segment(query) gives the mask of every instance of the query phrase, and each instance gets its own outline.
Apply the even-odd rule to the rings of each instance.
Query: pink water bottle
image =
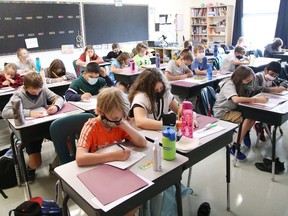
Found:
[[[189,101],[184,101],[182,104],[182,136],[185,136],[189,138],[193,138],[193,104]]]
[[[130,65],[130,71],[131,73],[135,73],[135,63],[133,59],[131,59],[129,63]]]

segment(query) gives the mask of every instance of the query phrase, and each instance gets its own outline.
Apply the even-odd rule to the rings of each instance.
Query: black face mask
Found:
[[[109,119],[105,116],[105,114],[103,114],[102,116],[101,114],[101,119],[103,122],[105,124],[112,128],[117,126],[120,125],[123,120],[124,119],[121,119],[117,121],[113,121]]]
[[[27,91],[26,90],[26,95],[32,100],[37,100],[40,95],[42,91],[37,95],[33,95],[31,94]]]
[[[160,91],[162,92],[157,92],[155,93],[156,97],[157,101],[158,100],[162,99],[165,92],[165,90]]]
[[[243,57],[244,56],[238,55],[235,57],[239,60],[241,60]]]

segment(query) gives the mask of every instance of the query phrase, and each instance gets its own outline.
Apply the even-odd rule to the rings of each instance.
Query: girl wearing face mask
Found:
[[[129,112],[129,116],[135,119],[136,126],[142,129],[157,130],[162,130],[162,114],[168,114],[169,110],[171,110],[176,114],[178,110],[178,103],[174,98],[170,91],[170,86],[167,80],[163,74],[159,69],[154,68],[144,70],[137,78],[131,87],[128,98],[131,104],[131,108]]]
[[[136,54],[133,59],[134,59],[135,64],[139,67],[141,67],[145,65],[150,65],[151,63],[151,61],[148,55],[146,55],[146,52],[148,48],[144,43],[138,43],[136,47],[137,52],[137,56]]]
[[[35,63],[30,57],[28,51],[24,48],[19,48],[16,53],[19,60],[14,64],[16,64],[18,73],[24,73],[29,72],[35,69],[36,67]]]
[[[67,101],[73,101],[88,100],[90,99],[92,95],[96,95],[98,94],[100,89],[107,85],[108,86],[113,86],[114,84],[106,73],[105,69],[101,67],[95,62],[90,62],[87,66],[85,71],[76,79],[71,83],[68,89],[65,94],[65,97]]]
[[[239,66],[234,72],[230,78],[224,80],[219,83],[220,90],[213,108],[214,112],[214,116],[223,120],[228,121],[239,124],[242,122],[242,117],[241,112],[237,110],[237,103],[265,103],[269,100],[263,95],[256,98],[250,98],[251,89],[253,85],[254,76],[254,72],[249,67],[243,66]],[[254,124],[255,121],[251,119],[245,119],[243,123],[240,140],[240,144],[244,138],[244,144],[250,148],[251,142],[248,132]],[[246,160],[246,155],[240,151],[239,151],[237,155],[237,160]],[[234,155],[238,135],[236,135],[234,143],[230,149],[230,153]]]
[[[185,79],[189,77],[192,77],[193,75],[192,71],[190,70],[188,66],[192,64],[193,58],[191,52],[188,50],[186,49],[182,51],[176,60],[170,60],[167,65],[165,72],[165,74],[166,78],[170,81],[179,80]]]
[[[260,72],[255,74],[255,78],[253,90],[256,94],[260,92],[276,93],[280,93],[285,90],[288,86],[288,81],[282,79],[278,77],[281,72],[282,68],[281,69],[281,64],[278,62],[273,61],[266,66],[263,72]]]
[[[191,69],[194,73],[194,74],[199,75],[206,75],[207,73],[208,66],[207,62],[207,58],[205,56],[205,48],[202,44],[198,44],[194,46],[194,50],[193,50],[195,58],[192,64]],[[215,76],[217,74],[217,70],[213,70],[212,72]]]
[[[120,54],[116,59],[112,61],[110,69],[110,73],[109,75],[112,80],[116,80],[114,78],[114,73],[120,73],[124,71],[124,69],[128,67],[130,59],[130,57],[129,53],[125,52],[124,52]]]

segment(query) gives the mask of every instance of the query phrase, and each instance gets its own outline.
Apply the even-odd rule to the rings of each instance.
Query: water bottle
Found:
[[[182,136],[185,136],[189,138],[193,138],[193,104],[189,101],[184,101],[182,104]]]
[[[210,80],[212,80],[212,64],[208,64],[207,73],[207,78],[208,82]]]
[[[160,57],[159,53],[156,53],[156,60],[155,58],[156,62],[156,68],[160,68]]]
[[[90,61],[90,58],[88,54],[86,56],[86,63],[87,65]]]
[[[215,44],[214,47],[214,57],[217,57],[218,55],[218,45]]]
[[[156,138],[154,139],[153,154],[153,170],[158,171],[162,170],[161,169],[161,147],[160,147],[158,138]]]
[[[135,64],[134,59],[130,59],[129,63],[130,65],[130,71],[131,73],[135,73]]]
[[[41,70],[41,63],[39,57],[37,57],[36,60],[36,70],[39,74]]]
[[[168,160],[174,160],[176,157],[176,137],[175,130],[171,129],[168,127],[167,129],[163,130],[162,135],[162,144],[163,150],[162,148],[163,155],[163,159]]]
[[[16,99],[11,101],[13,113],[15,126],[21,126],[25,124],[23,107],[22,103],[20,99]]]

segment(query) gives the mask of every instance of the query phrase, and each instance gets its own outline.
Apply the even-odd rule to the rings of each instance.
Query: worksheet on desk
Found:
[[[252,103],[258,106],[266,107],[267,108],[271,108],[275,107],[280,104],[288,100],[284,97],[280,95],[271,94],[267,93],[262,93],[264,96],[268,98],[268,102],[264,103]],[[254,97],[258,97],[261,95],[259,94]]]
[[[0,93],[8,92],[12,91],[16,90],[15,89],[9,86],[7,87],[0,88]]]

